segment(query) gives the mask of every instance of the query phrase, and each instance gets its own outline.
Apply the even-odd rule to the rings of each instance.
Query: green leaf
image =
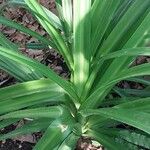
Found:
[[[9,59],[24,65],[33,67],[34,68],[40,72],[45,76],[55,82],[59,85],[65,90],[66,90],[71,97],[73,96],[75,101],[75,98],[78,102],[77,98],[78,99],[76,94],[75,93],[73,88],[69,82],[67,81],[66,81],[60,77],[54,72],[49,68],[38,62],[20,54],[12,51],[3,47],[0,47],[0,54],[1,58],[3,56],[8,58]]]
[[[133,77],[141,76],[145,75],[149,75],[150,73],[149,68],[150,70],[150,63],[146,63],[146,64],[139,65],[134,67],[128,68],[130,69],[124,69],[119,75],[118,73],[118,77],[115,78],[119,78],[116,80],[123,78],[121,79],[125,79]]]
[[[112,48],[114,49],[110,51],[114,51],[123,48],[124,49],[135,47],[139,46],[140,42],[145,38],[145,34],[149,31],[150,27],[148,24],[149,24],[150,16],[149,10],[148,8],[150,3],[148,2],[150,1],[144,1],[144,3],[141,0],[139,1],[134,2],[126,13],[128,15],[124,15],[118,24],[115,28],[117,29],[117,26],[119,27],[120,26],[121,32],[118,30],[116,30],[116,34],[114,34],[116,37],[117,31],[119,35],[123,30],[121,29],[125,29],[126,30],[126,23],[123,24],[121,23],[124,19],[124,21],[130,23],[125,18],[131,19],[131,15],[129,14],[133,14],[129,11],[133,11],[132,8],[136,6],[136,12],[138,12],[137,15],[139,12],[139,15],[138,19],[135,19],[135,23],[132,24],[133,30],[130,26],[128,33],[129,31],[128,35],[127,32],[123,33],[126,34],[128,36],[130,36],[130,38],[125,38],[125,36],[123,36],[123,39],[128,41],[120,48],[119,45],[119,44],[123,44],[122,40],[122,38],[120,42],[116,43],[116,47]],[[120,57],[122,58],[115,59],[111,65],[110,64],[111,61],[105,62],[105,66],[104,64],[100,69],[98,76],[102,77],[100,81],[98,77],[95,82],[98,87],[106,82],[108,82],[113,79],[112,78],[113,77],[125,68],[128,68],[131,63],[135,57]],[[138,7],[135,5],[139,5],[141,3],[143,3],[143,4]],[[111,44],[106,44],[106,46],[109,46]],[[109,91],[108,89],[106,94],[106,96]],[[114,36],[115,40],[117,39]],[[137,28],[135,31],[135,27]],[[139,8],[140,6],[141,10]],[[122,25],[122,28],[121,26],[119,25]],[[103,99],[102,96],[101,99]],[[130,34],[133,33],[132,35]],[[113,72],[111,71],[114,70]],[[125,27],[123,27],[124,25]],[[108,67],[109,65],[109,69]],[[110,76],[111,73],[111,77]]]
[[[72,20],[73,22],[72,15],[72,0],[62,0],[62,11],[63,17],[65,20],[65,21],[67,24],[66,28],[69,28],[70,31],[72,31]]]
[[[0,16],[0,23],[4,25],[8,26],[12,28],[14,28],[25,33],[30,35],[36,38],[43,43],[47,45],[50,45],[51,47],[55,47],[53,43],[49,40],[45,38],[39,34],[25,27],[24,26],[17,23],[2,16]]]
[[[56,84],[47,79],[46,79],[44,80],[33,81],[12,86],[0,89],[0,114],[4,114],[4,113],[20,109],[38,104],[50,103],[54,104],[63,103],[69,103],[64,101],[68,101],[64,98],[64,91]],[[71,101],[70,102],[71,104]]]
[[[137,111],[132,110],[128,109],[118,108],[104,108],[106,109],[92,110],[84,110],[80,113],[84,115],[83,116],[100,115],[104,117],[109,118],[113,120],[114,120],[127,124],[139,129],[149,134],[150,134],[150,114],[148,113]]]
[[[35,50],[41,50],[45,48],[48,48],[48,45],[45,45],[41,43],[26,43],[25,46],[25,48]]]
[[[117,88],[117,90],[123,94],[125,95],[123,96],[130,96],[141,97],[145,98],[143,97],[150,97],[150,91],[146,89],[137,90],[135,89],[123,89]]]
[[[125,130],[120,131],[118,132],[118,136],[127,141],[136,145],[141,146],[144,148],[150,149],[150,137],[149,136],[145,134],[146,135],[139,133],[141,132],[136,132]]]
[[[59,16],[61,19],[61,23],[63,27],[63,30],[65,35],[65,39],[68,44],[68,47],[69,45],[71,52],[72,50],[71,45],[70,45],[72,42],[72,35],[73,25],[72,23],[73,19],[72,14],[73,16],[72,9],[72,0],[57,0],[55,1],[56,3],[56,7],[59,14]]]
[[[64,58],[67,64],[70,69],[73,69],[73,59],[70,53],[70,51],[67,46],[61,35],[49,21],[49,18],[47,14],[39,3],[35,0],[25,0],[26,3],[31,10],[35,13],[37,18],[40,23],[45,29],[51,37],[53,41],[57,48],[57,49]],[[40,15],[42,17],[39,17],[39,13]]]
[[[122,45],[124,41],[123,40],[125,40],[125,42],[129,39],[131,34],[134,33],[136,28],[141,24],[138,23],[142,20],[140,20],[147,11],[149,7],[150,3],[149,0],[145,0],[144,2],[141,0],[137,0],[139,1],[136,1],[130,6],[128,10],[121,19],[110,34],[107,39],[102,46],[99,51],[99,55],[98,53],[97,56],[102,56],[100,55],[105,54],[111,51],[113,51],[119,48],[119,49],[121,48],[117,46],[121,45],[118,43],[121,42]],[[134,15],[130,15],[134,13],[134,12],[136,12],[136,14]],[[130,31],[129,35],[125,33],[129,32]],[[124,36],[128,36],[126,38],[122,37]],[[121,39],[122,41],[120,41]],[[133,30],[130,30],[131,29]]]
[[[52,106],[48,107],[41,107],[32,109],[28,109],[20,110],[8,113],[4,115],[2,115],[0,116],[0,120],[14,118],[18,119],[17,118],[23,119],[21,118],[33,118],[31,119],[36,118],[52,118],[52,119],[60,117],[62,115],[63,111],[62,107],[58,106]]]
[[[99,83],[98,85],[100,85],[106,82],[107,81],[111,80],[112,78],[110,78],[110,73],[113,78],[115,76],[121,71],[125,68],[128,68],[131,63],[132,63],[135,58],[136,57],[131,57],[125,56],[127,57],[121,57],[114,60],[111,64],[107,70],[107,71],[103,76],[103,77]],[[123,49],[127,49],[133,47],[138,47],[141,41],[144,37],[146,33],[150,30],[150,26],[148,25],[149,23],[150,17],[150,13],[148,13],[150,11],[146,12],[147,14],[144,18],[143,20],[137,29],[127,42],[123,47]],[[114,50],[118,50],[118,46],[117,48]],[[112,70],[115,70],[113,73]],[[145,3],[147,2],[145,1],[144,1]],[[148,2],[149,4],[149,1]]]
[[[0,134],[0,140],[4,140],[6,139],[15,137],[27,134],[30,134],[34,132],[38,132],[43,130],[47,128],[50,124],[52,121],[53,120],[47,119],[37,119],[32,121],[31,121],[27,123],[21,127],[16,129],[15,130],[10,132],[6,134]]]
[[[146,85],[150,85],[150,80],[143,78],[135,78],[137,77],[133,78],[127,79],[129,81],[136,82]]]
[[[55,25],[55,28],[57,28],[61,30],[62,30],[62,26],[60,20],[56,15],[46,8],[47,7],[42,6],[42,7],[47,14],[49,18],[49,20],[54,27]],[[5,2],[5,4],[0,7],[2,11],[5,7],[9,6],[9,7],[13,6],[14,7],[18,6],[21,7],[19,6],[26,8],[27,10],[32,12],[34,16],[34,13],[30,10],[29,9],[26,4],[24,0],[7,0],[9,1]]]
[[[73,22],[73,26],[74,48],[74,53],[73,51],[74,57],[74,76],[73,74],[74,79],[74,83],[76,87],[76,90],[79,96],[80,96],[83,90],[85,82],[86,82],[89,75],[89,64],[91,52],[90,51],[90,40],[91,22],[90,12],[91,4],[91,0],[77,0],[73,1],[73,18],[74,18]]]
[[[123,149],[124,150],[127,148],[123,147],[123,145],[119,144],[115,141],[115,138],[108,136],[99,132],[99,133],[93,130],[89,130],[87,134],[88,135],[93,138],[108,149],[109,150],[118,150]]]
[[[94,56],[97,49],[99,45],[100,44],[104,34],[111,20],[113,15],[117,8],[120,1],[121,0],[105,0],[107,1],[99,0],[95,0],[93,5],[92,6],[91,10],[92,26],[92,35],[90,36],[92,36],[91,40],[92,38],[91,44],[91,48],[93,56]]]
[[[76,145],[79,138],[79,136],[78,136],[73,133],[71,133],[63,142],[59,147],[58,145],[58,150],[71,150],[76,148]]]
[[[34,150],[42,150],[53,149],[62,143],[72,131],[73,126],[75,122],[74,121],[74,120],[71,115],[67,112],[62,116],[62,117],[52,122],[52,124],[48,127],[43,136],[34,148]]]
[[[121,104],[115,106],[115,108],[122,108],[134,110],[145,112],[150,112],[149,109],[150,111],[150,97],[145,98],[138,99],[131,101]]]
[[[1,121],[0,122],[0,129],[4,128],[20,120],[18,119],[6,119]]]
[[[126,1],[122,0],[121,0],[119,5],[118,8],[113,16],[111,21],[106,31],[104,39],[105,38],[106,39],[111,32],[122,18],[124,15],[136,0],[124,0]]]
[[[41,72],[37,70],[30,66],[23,65],[19,63],[13,61],[3,56],[3,57],[0,58],[0,69],[4,70],[11,75],[20,81],[29,81],[39,79],[45,77],[40,73]]]
[[[44,77],[36,70],[32,70],[34,69],[18,64],[19,63],[14,63],[14,62],[8,59],[3,57],[4,58],[0,58],[0,67],[1,69],[6,71],[7,72],[11,75],[13,76],[20,81],[27,81],[42,78],[40,77]],[[18,45],[17,45],[13,43],[9,40],[1,33],[0,34],[0,45],[2,45],[2,46],[10,49],[15,51],[19,51],[18,49]]]
[[[16,50],[18,50],[18,46],[12,42],[8,39],[0,32],[0,45],[5,46],[3,47],[10,48]]]
[[[132,48],[119,50],[115,52],[110,53],[103,56],[100,56],[102,57],[98,60],[96,65],[89,77],[85,87],[84,92],[82,96],[85,96],[83,97],[87,96],[88,93],[90,88],[91,88],[92,84],[94,80],[97,75],[99,69],[99,65],[100,67],[104,62],[105,61],[109,59],[115,58],[116,59],[122,56],[138,56],[136,55],[149,56],[150,54],[150,49],[146,47],[141,47],[137,48]],[[102,78],[106,79],[105,76]],[[106,81],[108,80],[103,80]],[[103,84],[102,82],[101,85]],[[113,69],[114,71],[114,68]]]
[[[136,56],[140,55],[145,56],[149,56],[150,54],[150,48],[148,47],[137,47],[139,48],[134,48],[126,49],[118,50],[118,51],[107,54],[101,57],[100,61],[104,61],[105,60],[119,57],[124,56]]]
[[[80,110],[81,109],[85,107],[85,106],[90,108],[95,107],[97,107],[103,100],[106,95],[105,93],[106,93],[117,83],[122,80],[124,80],[128,78],[135,77],[139,76],[150,75],[150,63],[145,63],[147,64],[144,64],[137,66],[127,69],[124,70],[113,79],[111,81],[107,82],[106,83],[101,85],[96,89],[95,90],[84,102],[81,106]],[[94,102],[93,100],[94,98]]]
[[[49,79],[40,79],[42,80],[38,80],[26,82],[14,85],[13,85],[3,88],[0,89],[0,102],[4,100],[4,101],[10,98],[15,98],[23,96],[32,94],[40,92],[47,92],[51,93],[50,92],[54,93],[56,92],[58,96],[58,93],[64,93],[63,89],[60,87],[55,83]]]

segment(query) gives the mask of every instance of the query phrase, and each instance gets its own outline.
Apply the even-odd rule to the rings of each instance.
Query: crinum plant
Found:
[[[150,149],[150,81],[142,76],[150,75],[150,63],[142,64],[137,66],[131,65],[139,55],[150,55],[150,48],[145,46],[145,41],[149,39],[150,21],[150,0],[55,0],[58,15],[57,16],[43,6],[36,0],[11,0],[0,8],[1,10],[9,4],[23,7],[33,14],[42,26],[48,32],[49,37],[45,37],[19,24],[0,15],[0,24],[17,29],[36,38],[40,42],[36,43],[29,43],[25,46],[31,49],[45,47],[53,48],[63,57],[69,69],[71,74],[69,79],[65,79],[58,75],[51,69],[37,61],[24,56],[19,50],[19,45],[13,43],[6,38],[4,34],[0,33],[0,68],[15,77],[20,83],[0,89],[0,129],[23,119],[29,120],[24,125],[6,134],[0,134],[0,140],[41,131],[44,134],[33,149],[35,150],[65,150],[74,149],[78,140],[81,136],[85,136],[102,144],[106,149],[113,150],[118,150],[123,149],[127,150]],[[116,85],[123,80],[130,81],[142,84],[143,88],[141,90],[135,89],[123,89]]]

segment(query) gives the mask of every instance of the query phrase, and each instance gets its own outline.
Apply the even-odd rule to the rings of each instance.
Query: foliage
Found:
[[[28,118],[28,122],[20,128],[6,134],[0,135],[0,140],[31,133],[39,131],[43,132],[43,136],[33,149],[36,150],[48,150],[53,149],[64,150],[74,149],[78,139],[82,136],[87,136],[92,138],[111,150],[129,149],[133,149],[137,150],[139,146],[150,149],[150,81],[145,79],[143,76],[150,75],[150,63],[143,64],[131,67],[132,62],[140,55],[150,56],[150,48],[145,46],[145,40],[149,39],[150,21],[150,0],[72,0],[55,0],[59,16],[57,16],[40,4],[35,0],[9,0],[7,4],[0,9],[2,10],[9,5],[19,6],[23,7],[32,13],[47,32],[50,37],[47,38],[17,23],[0,15],[0,23],[13,28],[30,35],[38,39],[39,43],[29,43],[28,46],[37,49],[41,46],[52,48],[56,50],[64,59],[71,73],[70,79],[66,80],[59,76],[51,69],[38,62],[23,55],[19,50],[19,45],[11,42],[0,32],[0,68],[6,71],[17,79],[21,83],[0,89],[0,128],[3,128],[19,120]],[[121,80],[126,80],[143,84],[143,90],[136,90],[122,89],[116,86]]]

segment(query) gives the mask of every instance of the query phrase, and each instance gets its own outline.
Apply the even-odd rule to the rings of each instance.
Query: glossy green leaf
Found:
[[[75,123],[73,118],[72,117],[67,111],[63,116],[64,117],[62,117],[57,120],[56,120],[48,127],[43,136],[39,141],[35,147],[34,146],[34,150],[39,150],[43,149],[41,150],[53,149],[62,143],[67,137],[71,132],[74,124]]]
[[[135,132],[128,130],[130,131],[124,130],[118,132],[118,136],[119,136],[123,139],[127,141],[136,145],[141,146],[144,148],[145,148],[149,149],[150,147],[150,136],[142,134],[139,132]]]
[[[6,47],[6,48],[10,48],[15,50],[19,49],[17,48],[19,47],[8,39],[0,32],[0,45]]]
[[[91,45],[92,54],[95,55],[95,53],[99,45],[100,44],[106,30],[111,20],[113,15],[117,8],[120,1],[121,0],[105,0],[107,1],[99,0],[95,0],[93,5],[92,6],[91,10],[92,26],[92,36],[91,34],[92,38]]]
[[[20,31],[30,35],[36,38],[40,41],[47,45],[50,45],[51,47],[55,47],[53,43],[49,40],[45,38],[39,34],[25,27],[24,26],[17,23],[2,16],[0,16],[0,23],[4,25],[8,26],[12,28],[14,28]]]
[[[116,105],[115,108],[124,108],[134,110],[145,112],[150,112],[149,109],[150,111],[150,97],[145,98],[137,99],[135,100],[126,102],[122,104]]]
[[[127,148],[123,147],[123,145],[119,144],[115,141],[115,138],[107,136],[107,135],[101,133],[95,132],[97,131],[89,130],[87,134],[91,137],[95,139],[97,141],[102,144],[109,150],[118,150],[123,149],[124,150]]]
[[[71,150],[76,148],[76,145],[79,138],[79,136],[78,136],[73,133],[72,133],[69,135],[68,136],[63,142],[59,147],[58,145],[58,150],[64,150],[62,149],[67,150]]]
[[[18,119],[6,119],[1,121],[0,122],[0,129],[4,128],[12,124],[17,122],[18,121],[20,120]]]
[[[136,28],[137,24],[135,23],[140,23],[136,21],[142,21],[138,18],[143,16],[141,15],[144,15],[145,11],[146,13],[150,5],[150,1],[149,0],[145,0],[144,2],[141,0],[137,0],[136,2],[131,5],[131,6],[125,14],[118,23],[111,33],[107,39],[104,43],[102,47],[101,47],[97,56],[101,56],[99,54],[107,54],[105,53],[112,51],[113,51],[114,47],[116,49],[115,45],[119,45],[120,40],[127,40],[129,39],[127,34],[126,33],[126,32],[131,31],[128,29],[132,27],[134,29],[130,34],[134,32],[137,27]],[[126,34],[127,38],[123,39],[123,36]],[[134,15],[130,15],[134,13],[134,12],[136,12],[136,14]],[[122,44],[125,41],[121,41]],[[135,25],[135,30],[134,28]],[[116,47],[119,48],[121,47]]]
[[[49,21],[52,22],[50,23],[56,27],[54,28],[57,28],[61,30],[62,30],[62,26],[60,20],[56,15],[46,8],[47,7],[42,6],[42,7],[47,14],[49,18]],[[7,0],[9,1],[5,2],[5,4],[0,7],[2,11],[5,7],[9,6],[10,8],[10,6],[17,7],[15,6],[23,7],[30,11],[27,6],[24,0]]]
[[[118,77],[116,77],[107,83],[98,87],[84,102],[81,106],[81,109],[85,107],[85,106],[87,107],[91,107],[89,108],[95,107],[95,106],[100,104],[103,100],[103,98],[99,98],[102,96],[105,97],[105,92],[108,92],[108,89],[115,85],[117,83],[122,80],[124,80],[128,78],[140,76],[149,75],[150,73],[150,64],[148,63],[146,64],[144,64],[130,68],[131,69],[126,69],[120,73],[120,76],[118,73]],[[94,102],[93,100],[94,98]]]
[[[21,127],[14,130],[6,134],[0,134],[0,140],[4,140],[10,138],[12,138],[18,136],[18,137],[22,135],[29,134],[36,132],[37,132],[41,131],[45,129],[49,126],[52,121],[49,119],[45,120],[47,119],[38,119],[31,121],[25,124]]]
[[[70,83],[66,81],[60,77],[54,72],[49,68],[38,62],[20,54],[12,51],[3,47],[0,47],[0,53],[1,57],[3,56],[9,58],[9,59],[27,66],[30,66],[41,72],[43,75],[49,78],[53,81],[55,82],[66,90],[70,96],[73,96],[77,101],[77,97]]]
[[[41,107],[32,109],[28,109],[20,110],[8,113],[4,115],[2,115],[0,116],[0,120],[14,118],[33,118],[31,119],[36,118],[53,118],[51,119],[57,118],[61,116],[63,112],[63,109],[61,107],[57,106],[53,106],[49,107]]]
[[[76,90],[79,96],[80,96],[84,87],[84,85],[89,75],[89,67],[90,53],[91,55],[90,48],[90,39],[91,23],[90,19],[91,19],[89,11],[91,7],[91,0],[75,0],[77,1],[73,1],[73,18],[74,18],[73,22],[73,26],[74,48],[73,55],[74,53],[74,83],[76,87]]]
[[[4,114],[4,113],[20,109],[31,106],[39,104],[49,103],[56,104],[61,103],[65,103],[64,92],[59,86],[53,83],[49,80],[45,79],[46,80],[41,80],[33,81],[12,86],[0,89],[0,109],[0,114]],[[70,102],[71,104],[71,101]]]
[[[118,108],[103,108],[105,109],[93,110],[86,110],[82,111],[84,116],[99,115],[101,115],[107,118],[109,118],[113,120],[114,120],[130,125],[139,129],[149,134],[150,134],[150,114],[148,113],[137,111],[132,110],[128,109]]]
[[[35,0],[25,0],[26,3],[30,9],[34,12],[41,15],[42,17],[41,19],[37,14],[36,16],[41,25],[42,25],[51,37],[52,38],[55,45],[56,45],[57,49],[64,58],[67,64],[70,69],[73,69],[73,59],[67,46],[65,42],[60,34],[55,28],[49,21],[49,18],[47,14],[44,10],[42,6]]]

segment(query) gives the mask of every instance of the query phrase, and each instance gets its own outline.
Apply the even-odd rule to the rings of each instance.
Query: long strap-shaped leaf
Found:
[[[70,69],[73,69],[73,60],[69,50],[62,37],[55,28],[48,20],[49,20],[49,17],[48,16],[39,3],[35,0],[25,0],[26,4],[30,7],[32,11],[34,11],[37,17],[37,18],[42,25],[49,34],[53,40],[53,41],[55,44],[58,50],[63,56],[65,60],[68,65],[69,68],[70,66]],[[39,17],[38,16],[39,13],[42,17],[42,19]]]
[[[51,47],[55,47],[53,43],[49,40],[45,38],[39,34],[25,27],[24,26],[17,23],[2,16],[0,16],[0,23],[5,25],[16,29],[32,36],[36,38],[43,43],[47,45],[50,45]]]
[[[55,25],[55,28],[57,28],[61,30],[62,30],[62,26],[60,20],[56,15],[46,8],[47,7],[42,6],[42,7],[47,14],[49,18],[49,20],[54,27]],[[5,3],[2,7],[1,5],[0,9],[3,10],[5,7],[10,6],[8,7],[12,6],[15,7],[16,6],[23,7],[29,10],[24,0],[10,0],[6,2]]]
[[[104,82],[108,82],[113,79],[111,78],[110,73],[113,77],[117,76],[114,74],[119,74],[123,68],[128,67],[131,62],[132,59],[133,61],[133,58],[125,57],[123,58],[119,58],[114,61],[107,71],[103,76],[103,78],[99,83],[97,87],[99,86],[99,87],[103,85],[104,84],[106,83]],[[143,21],[139,27],[130,39],[126,44],[124,47],[125,48],[133,47],[137,47],[142,39],[143,39],[145,31],[146,33],[148,32],[150,28],[149,24],[150,18],[150,13],[148,13],[148,14]],[[107,90],[105,95],[103,94],[100,99],[102,100],[107,94],[110,90],[111,88]],[[112,70],[115,70],[113,73]]]
[[[37,70],[38,70],[45,76],[49,78],[53,81],[59,85],[65,90],[66,90],[71,97],[73,96],[77,101],[77,97],[70,83],[66,81],[60,77],[54,72],[50,69],[38,62],[20,54],[16,52],[14,52],[10,50],[3,47],[0,47],[0,53],[1,57],[4,56],[16,62],[20,63],[24,65],[31,66]]]
[[[119,48],[120,50],[123,46],[124,49],[133,47],[137,47],[138,45],[144,37],[146,32],[148,31],[150,27],[149,27],[148,23],[150,19],[149,9],[150,5],[150,1],[148,0],[144,1],[144,4],[142,0],[139,0],[134,2],[122,18],[115,27],[101,48],[101,49],[105,50],[102,52],[100,49],[99,53],[101,53],[101,55],[105,54],[111,51],[115,51]],[[133,60],[133,58],[129,58],[129,60],[126,59],[128,59],[126,56],[125,58],[121,58],[114,61],[112,65],[108,68],[109,64],[110,66],[110,61],[101,67],[101,71],[99,71],[104,73],[100,74],[98,75],[102,77],[103,78],[99,81],[97,81],[98,85],[99,86],[105,82],[111,80],[110,75],[111,72],[112,76],[112,77],[123,68],[128,66]],[[131,16],[132,12],[134,9],[134,12],[137,12],[136,15],[132,16],[132,19]],[[113,71],[115,67],[115,72],[112,73],[112,69]],[[116,39],[113,42],[111,38]],[[122,29],[126,30],[126,32],[125,33]],[[128,26],[131,26],[129,29]]]
[[[138,76],[149,75],[150,73],[150,64],[149,63],[145,64],[134,67],[131,68],[123,71],[116,77],[109,82],[101,86],[94,91],[83,103],[81,107],[82,108],[84,108],[86,104],[86,107],[90,107],[91,108],[97,104],[103,101],[104,100],[99,98],[102,96],[105,96],[105,94],[103,93],[107,92],[108,89],[113,86],[118,82],[125,79]]]
[[[54,92],[60,93],[62,92],[63,94],[63,89],[57,85],[57,84],[52,81],[48,79],[40,79],[42,80],[37,80],[28,82],[24,82],[24,83],[17,84],[3,88],[0,89],[0,101],[2,101],[2,99],[6,99],[16,97],[23,96],[28,94],[28,95],[33,93],[45,91]]]
[[[83,99],[84,101],[84,99],[87,95],[88,94],[93,82],[94,82],[95,79],[97,75],[99,69],[99,65],[102,65],[104,62],[105,61],[109,59],[115,58],[116,59],[122,56],[136,56],[141,55],[145,56],[143,55],[149,56],[150,54],[150,48],[144,47],[139,48],[141,47],[137,48],[132,48],[119,50],[115,52],[113,52],[109,54],[102,56],[100,60],[97,63],[95,67],[89,77],[85,87],[83,95],[82,94]],[[107,78],[108,76],[105,77],[104,75],[103,80]],[[114,74],[117,69],[113,69],[116,70],[113,72]],[[108,82],[108,78],[107,80],[104,80]],[[110,79],[110,76],[109,77]]]
[[[11,48],[15,50],[19,49],[17,48],[19,47],[8,39],[0,32],[0,45],[6,47],[7,48]]]
[[[99,132],[93,130],[89,130],[87,134],[88,135],[93,138],[100,143],[104,145],[102,146],[104,146],[109,150],[118,150],[122,149],[124,150],[127,148],[125,147],[121,144],[117,143],[115,140],[115,138],[109,136],[101,133],[97,133]]]
[[[73,16],[72,11],[72,0],[62,0],[62,5],[63,17],[65,20],[67,24],[69,29],[70,29],[71,32],[72,30],[72,20],[73,22],[72,14]]]
[[[122,146],[126,149],[131,150],[135,150],[139,149],[138,146],[143,146],[141,147],[146,148],[148,146],[150,138],[149,140],[149,138],[148,134],[145,133],[141,131],[134,132],[131,130],[127,131],[129,130],[122,130],[114,128],[109,128],[103,127],[105,128],[99,128],[94,130],[94,131],[100,133],[98,132],[103,133],[101,134],[109,137],[113,137],[111,138],[116,141],[114,142],[116,143],[121,146]],[[146,140],[144,143],[144,139]],[[137,137],[134,136],[137,135]],[[134,138],[133,140],[131,139]],[[132,136],[133,134],[133,138]],[[147,145],[146,143],[147,141]],[[109,149],[111,150],[111,148]]]
[[[18,84],[4,88],[1,88],[0,91],[0,114],[4,114],[4,113],[20,109],[34,105],[47,103],[48,102],[53,102],[54,105],[55,101],[58,105],[58,102],[64,102],[65,104],[64,92],[58,85],[47,79],[43,79],[43,80],[32,81],[24,83]]]
[[[150,55],[150,48],[148,47],[136,47],[138,48],[125,49],[119,50],[115,52],[113,52],[101,57],[100,61],[104,61],[105,60],[119,57],[124,56],[136,56],[140,55],[145,56],[145,55],[148,56]]]
[[[63,142],[61,145],[56,148],[56,149],[61,150],[72,150],[76,148],[76,145],[79,138],[79,136],[75,135],[76,134],[72,132]]]
[[[122,108],[134,110],[146,112],[148,112],[146,111],[150,112],[149,109],[150,111],[150,97],[146,97],[148,98],[143,98],[139,99],[129,102],[128,102],[121,104],[115,106],[114,108]]]
[[[150,149],[150,137],[147,135],[145,135],[139,132],[135,132],[128,130],[130,131],[124,130],[123,131],[119,131],[118,133],[118,137],[119,136],[123,139],[127,141],[136,145],[138,145],[148,149]]]
[[[17,136],[25,135],[26,134],[30,134],[34,132],[38,132],[43,130],[47,128],[51,123],[53,120],[49,119],[45,118],[47,119],[37,119],[32,121],[28,123],[27,123],[21,127],[16,129],[15,130],[10,132],[6,134],[0,134],[0,140],[4,140],[9,138],[13,138]]]
[[[141,12],[143,14],[146,12],[147,15],[145,16],[144,17],[141,23],[138,27],[137,29],[127,42],[124,46],[123,49],[125,49],[133,47],[137,47],[139,44],[143,39],[145,35],[145,33],[147,33],[150,29],[149,23],[150,19],[150,17],[149,8],[148,10],[146,9],[150,7],[150,1],[144,1],[145,5],[145,10],[144,8],[143,13]],[[122,69],[123,68],[128,67],[131,63],[133,61],[133,57],[123,57],[125,58],[121,57],[123,58],[119,58],[113,61],[113,62],[107,70],[98,85],[100,85],[107,81],[111,80],[110,77],[110,72],[112,75],[112,77],[116,75],[115,74],[121,71]],[[115,72],[112,73],[112,69],[113,71],[115,68]],[[137,1],[137,3],[141,3],[140,2],[140,1],[141,0]],[[142,7],[141,5],[140,7]],[[138,7],[137,9],[139,9]]]
[[[89,110],[83,111],[83,114],[86,116],[97,115],[101,115],[107,118],[109,118],[117,121],[122,122],[137,128],[149,134],[150,134],[150,114],[148,113],[141,112],[139,111],[135,111],[127,109],[117,108],[104,108],[106,109],[93,110]]]
[[[14,123],[15,123],[21,119],[6,119],[2,121],[0,121],[0,129],[2,129]]]
[[[33,68],[21,65],[17,63],[15,63],[12,61],[4,57],[0,58],[0,67],[3,71],[4,70],[14,77],[20,81],[27,81],[37,79],[39,79],[43,77],[42,74],[41,75],[39,71],[33,69]],[[13,50],[18,51],[18,47],[19,47],[18,45],[13,43],[9,40],[1,33],[0,34],[0,45],[2,45],[2,46]]]
[[[93,5],[92,6],[91,12],[92,24],[92,36],[91,34],[92,38],[91,46],[92,54],[94,55],[100,43],[107,28],[111,20],[113,15],[116,10],[116,8],[117,8],[120,1],[121,0],[104,0],[106,1],[100,0],[95,0]]]
[[[4,70],[5,71],[17,79],[22,82],[23,81],[27,81],[36,80],[44,77],[45,76],[41,74],[40,71],[37,70],[30,66],[22,65],[11,60],[3,56],[0,59],[0,69]]]
[[[131,95],[137,97],[142,97],[140,98],[149,97],[150,95],[150,90],[146,89],[140,89],[142,90],[134,89],[127,89],[115,88],[117,87],[113,88],[118,91],[120,93],[121,93],[127,97],[130,97]]]
[[[66,42],[68,42],[68,45],[69,47],[72,42],[72,34],[73,26],[72,21],[73,23],[73,19],[72,14],[73,16],[72,10],[73,12],[72,7],[72,0],[56,0],[55,3],[56,1],[56,5],[59,15],[59,16],[61,19],[61,23],[63,27],[64,35],[65,33]],[[71,46],[70,49],[72,50]]]
[[[108,36],[118,23],[124,15],[136,0],[127,0],[123,1],[125,0],[120,0],[120,3],[117,10],[116,11],[107,29],[105,34],[104,39],[107,39]]]
[[[99,65],[99,68],[102,67],[97,75],[98,77],[98,81],[96,81],[97,85],[97,88],[106,82],[107,82],[112,79],[111,78],[114,74],[114,77],[116,73],[120,71],[121,68],[124,68],[128,66],[131,62],[132,59],[133,61],[133,58],[126,57],[122,58],[124,57],[120,58],[119,58],[114,61],[109,68],[108,68],[104,66],[108,66],[109,64],[107,65],[107,61],[103,66]],[[147,12],[147,15],[143,17],[145,17],[142,22],[139,26],[135,32],[131,37],[126,44],[125,43],[124,49],[128,48],[137,47],[141,41],[144,37],[144,33],[147,33],[149,31],[150,27],[149,28],[150,13]],[[95,78],[96,77],[90,77],[88,83],[89,85],[87,85],[88,88],[84,88],[86,89],[90,89],[89,88],[88,86],[90,85],[90,86],[92,85]],[[146,4],[148,3],[149,5],[149,1],[144,1],[144,3],[146,3],[143,10],[140,11],[145,12],[148,6],[150,6]],[[136,1],[136,2],[132,7],[136,4],[136,5],[141,2],[140,1]],[[97,71],[96,72],[95,70],[91,73],[96,75]],[[122,18],[122,22],[126,17],[126,16]],[[125,24],[119,23],[119,27],[121,24],[122,26]],[[117,29],[116,32],[119,34],[120,34]],[[101,80],[99,80],[99,76],[101,76]],[[130,17],[130,15],[127,15],[127,17]],[[139,9],[138,7],[135,9]],[[109,46],[109,45],[110,44],[106,45]],[[142,7],[144,6],[139,6]],[[122,30],[121,27],[120,29]],[[119,48],[115,49],[116,50]],[[145,7],[146,5],[146,9]],[[129,11],[131,11],[130,9]],[[113,32],[115,32],[114,30]],[[101,99],[103,99],[102,97]],[[109,90],[108,91],[109,93]]]
[[[2,115],[0,116],[0,120],[12,118],[21,118],[19,119],[26,118],[52,118],[52,119],[60,117],[62,115],[63,111],[62,107],[58,106],[53,106],[49,107],[45,107],[30,109],[21,110],[8,113],[4,115]]]
[[[90,16],[91,0],[74,0],[73,3],[73,8],[74,22],[73,26],[74,48],[74,84],[75,84],[78,95],[80,96],[84,87],[84,85],[89,75],[89,69],[90,53],[91,55],[90,48],[90,34],[91,30],[90,19],[91,18]]]
[[[22,109],[26,107],[37,106],[42,105],[46,106],[44,105],[54,104],[52,105],[56,104],[59,105],[57,104],[63,103],[63,101],[64,99],[62,94],[55,93],[49,92],[37,92],[39,93],[34,93],[32,94],[19,97],[6,99],[5,101],[0,102],[0,114],[3,114],[8,112],[13,111],[20,109]]]
[[[139,17],[140,16],[144,15],[147,11],[148,10],[150,5],[150,1],[148,0],[143,1],[141,0],[137,0],[136,2],[132,4],[132,5],[122,18],[118,23],[106,40],[101,48],[100,47],[99,54],[97,54],[97,58],[98,57],[102,54],[105,54],[111,51],[114,51],[116,48],[116,43],[118,46],[118,41],[119,43],[121,38],[122,40],[122,36],[125,35],[128,37],[126,33],[129,29],[131,26],[133,29],[135,28],[133,28],[136,22],[138,21]],[[132,15],[130,14],[135,13],[135,15]],[[132,31],[134,34],[134,30],[132,30]],[[128,38],[125,39],[128,40]],[[120,48],[119,46],[118,48]]]
[[[74,127],[75,122],[71,115],[66,111],[61,118],[58,119],[53,122],[52,123],[47,129],[45,132],[43,136],[39,141],[34,148],[34,150],[44,150],[53,149],[60,145],[68,136],[72,131],[73,125]]]

